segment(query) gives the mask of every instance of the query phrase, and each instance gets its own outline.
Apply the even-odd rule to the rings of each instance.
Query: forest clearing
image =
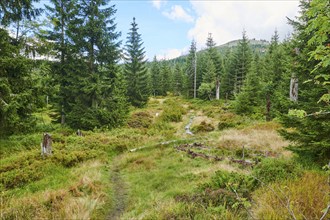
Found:
[[[0,218],[4,220],[37,219],[243,219],[265,219],[322,220],[330,218],[330,0],[270,1],[176,1],[154,0],[143,1],[101,0],[0,0]]]
[[[254,120],[231,113],[226,107],[226,103],[213,101],[191,101],[176,97],[152,98],[146,107],[132,111],[125,127],[108,131],[83,131],[83,136],[78,136],[74,130],[59,127],[51,132],[53,143],[53,154],[43,159],[40,154],[41,133],[15,136],[1,142],[1,160],[2,194],[1,219],[7,219],[153,219],[272,219],[276,218],[317,219],[321,218],[329,197],[328,176],[325,171],[304,168],[293,159],[292,153],[284,148],[289,144],[276,133],[281,127],[279,123]],[[191,129],[193,135],[187,134],[184,129],[193,115]],[[46,111],[41,114],[45,123],[50,122]],[[180,147],[201,155],[208,155],[208,157],[192,155]],[[224,123],[229,127],[223,129]]]

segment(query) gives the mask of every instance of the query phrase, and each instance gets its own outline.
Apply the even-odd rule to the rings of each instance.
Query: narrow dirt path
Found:
[[[113,202],[114,204],[107,217],[108,220],[118,220],[125,210],[127,199],[128,197],[127,186],[123,179],[122,179],[119,167],[114,161],[113,167],[110,172],[111,172],[111,181],[113,192]]]

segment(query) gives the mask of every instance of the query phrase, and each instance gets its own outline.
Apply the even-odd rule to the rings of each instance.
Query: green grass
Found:
[[[229,103],[218,101],[185,100],[179,97],[158,97],[151,99],[148,105],[141,109],[132,109],[127,125],[110,131],[105,130],[83,131],[83,137],[77,137],[74,130],[51,123],[51,110],[42,111],[36,115],[39,122],[35,133],[23,135],[16,135],[0,140],[0,166],[1,181],[0,185],[2,202],[1,207],[2,219],[34,219],[39,218],[50,219],[54,217],[66,219],[105,219],[116,206],[116,190],[112,181],[115,169],[123,182],[127,199],[121,219],[245,219],[249,217],[248,209],[255,217],[265,216],[272,217],[278,208],[284,216],[285,209],[280,208],[277,201],[270,203],[272,195],[259,185],[252,187],[248,185],[252,174],[258,174],[268,185],[280,188],[288,185],[298,201],[314,201],[308,193],[303,194],[309,198],[299,198],[299,190],[307,191],[312,188],[307,179],[296,174],[304,171],[293,162],[289,153],[283,148],[287,143],[282,140],[276,132],[280,125],[273,122],[261,122],[247,117],[238,116],[231,112]],[[185,152],[176,150],[175,146],[195,142],[201,142],[210,147],[206,149],[191,149],[197,152],[226,158],[217,162],[198,157],[193,159]],[[40,145],[43,131],[51,132],[53,140],[53,155],[44,159],[40,156]],[[261,165],[253,168],[230,163],[229,157],[241,159],[243,144],[245,148],[245,158],[250,160],[261,159]],[[193,136],[186,135],[184,130],[191,116],[195,116],[192,127],[202,125],[212,126],[216,129],[204,129]],[[306,208],[307,204],[302,202],[296,208],[309,210],[309,216],[315,217],[321,206],[319,202],[314,210]],[[325,190],[324,175],[310,174],[308,175],[324,181],[317,186]],[[268,213],[261,203],[256,203],[259,196],[263,202],[273,204]],[[304,187],[297,188],[297,177],[305,181]],[[234,187],[243,200],[237,199],[232,188]],[[319,199],[324,200],[321,194],[317,194]],[[268,175],[275,170],[277,175]],[[274,159],[262,159],[269,156]],[[283,159],[277,163],[279,157]]]

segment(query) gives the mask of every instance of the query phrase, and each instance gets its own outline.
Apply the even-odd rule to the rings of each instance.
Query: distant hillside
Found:
[[[249,42],[250,45],[252,50],[255,52],[263,53],[265,52],[267,48],[270,43],[268,41],[264,40],[262,40],[250,39]],[[227,43],[221,45],[217,47],[220,52],[224,52],[225,50],[235,48],[239,43],[240,39],[238,40],[234,40]]]
[[[263,40],[249,39],[250,46],[253,52],[258,53],[261,55],[265,53],[270,43],[269,41]],[[234,40],[221,45],[215,47],[219,50],[219,51],[221,55],[224,55],[225,54],[227,50],[233,50],[238,46],[240,39],[236,40]],[[173,62],[177,63],[178,62],[180,63],[185,61],[187,55],[182,55],[182,56],[169,60],[169,62]],[[199,51],[198,50],[197,54],[205,52],[205,49],[203,49]]]

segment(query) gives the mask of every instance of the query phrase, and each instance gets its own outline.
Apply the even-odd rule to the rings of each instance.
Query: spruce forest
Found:
[[[205,49],[198,51],[196,41],[191,41],[188,54],[172,59],[147,59],[143,38],[140,32],[139,18],[132,15],[130,27],[125,34],[125,42],[120,40],[121,33],[117,30],[116,7],[110,0],[50,0],[43,9],[36,6],[37,0],[1,0],[0,7],[0,158],[1,219],[234,219],[330,219],[330,0],[300,0],[299,16],[287,19],[294,32],[282,41],[275,27],[271,39],[261,40],[249,39],[249,33],[243,29],[241,38],[219,46],[213,38],[212,31],[205,38]]]

